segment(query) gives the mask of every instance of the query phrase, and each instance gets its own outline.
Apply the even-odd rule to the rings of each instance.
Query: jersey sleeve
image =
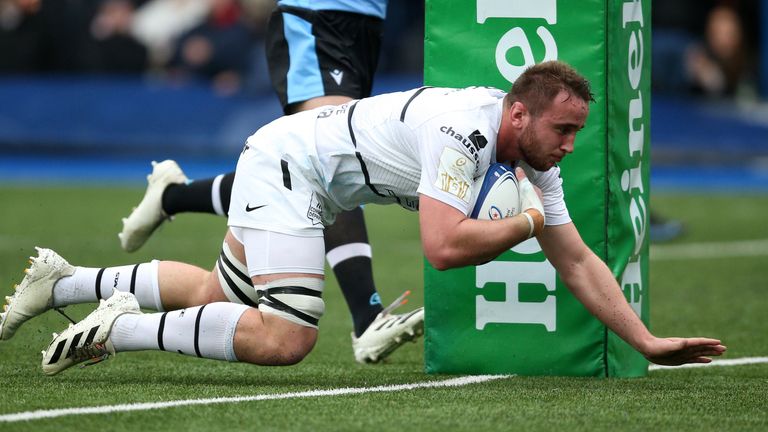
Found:
[[[561,225],[572,222],[564,199],[564,193],[562,187],[563,180],[560,176],[560,168],[555,166],[546,171],[537,171],[522,161],[519,165],[525,172],[531,182],[541,190],[542,194],[542,201],[545,213],[546,225]]]
[[[464,112],[438,116],[425,122],[415,130],[419,144],[421,168],[421,177],[417,192],[446,203],[465,214],[469,214],[474,180],[478,176],[479,152],[475,143],[477,134],[473,137],[473,133],[479,132],[477,128],[479,123],[463,117],[473,117],[471,113]]]

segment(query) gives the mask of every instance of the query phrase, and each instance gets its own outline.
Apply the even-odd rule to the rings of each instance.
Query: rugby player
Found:
[[[270,78],[286,115],[325,105],[338,105],[371,95],[372,84],[379,57],[383,22],[386,14],[387,0],[350,1],[346,0],[280,0],[268,23],[266,47]],[[352,343],[355,360],[362,363],[379,362],[405,342],[419,336],[423,331],[424,312],[422,308],[403,314],[394,314],[393,310],[407,301],[408,290],[385,309],[375,286],[372,269],[372,252],[369,243],[362,209],[358,207],[339,213],[334,224],[326,227],[325,238],[326,258],[338,281],[351,313],[353,322]],[[172,216],[185,212],[201,212],[227,216],[235,172],[190,182],[175,161],[167,160],[153,165],[144,198],[128,217],[123,219],[123,228],[119,236],[122,248],[130,253],[141,247],[158,227]],[[236,277],[232,282],[222,281],[228,300],[255,306],[256,294],[252,287],[237,283]]]
[[[258,308],[226,301],[217,268],[210,271],[179,262],[157,262],[157,283],[132,275],[130,292],[96,287],[99,298],[106,298],[94,312],[54,337],[43,354],[42,367],[45,374],[55,374],[84,360],[99,361],[119,351],[160,350],[200,357],[265,365],[291,365],[300,361],[312,350],[323,309],[323,226],[331,224],[336,214],[364,203],[395,204],[419,213],[422,249],[428,261],[439,270],[483,263],[535,235],[544,252],[570,290],[593,315],[652,362],[660,364],[706,363],[726,350],[719,340],[707,338],[660,338],[653,335],[632,310],[608,267],[585,245],[568,214],[557,163],[574,150],[575,137],[586,121],[592,96],[588,81],[565,63],[554,61],[532,66],[518,78],[508,94],[492,88],[449,89],[428,87],[356,100],[339,106],[323,107],[275,120],[248,138],[237,165],[222,256],[241,262],[260,297]],[[79,270],[48,249],[42,249],[1,317],[0,338],[6,339],[27,319],[51,307],[68,305],[67,292],[93,292],[96,276],[76,283]],[[500,220],[469,219],[472,183],[497,161],[520,167],[521,184],[530,181],[540,189],[541,200],[533,188],[520,188],[525,205],[521,214]],[[173,312],[143,313],[138,308],[152,298]],[[209,299],[204,306],[187,307],[184,302],[191,292]]]

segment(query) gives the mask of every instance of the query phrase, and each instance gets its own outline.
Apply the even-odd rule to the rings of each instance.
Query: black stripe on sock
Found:
[[[290,173],[288,169],[288,162],[285,160],[281,159],[281,167],[284,187],[288,189],[288,190],[292,190],[291,179]]]
[[[227,273],[224,268],[224,264],[222,262],[222,258],[221,256],[217,263],[219,272],[225,280],[228,286],[232,291],[238,298],[242,303],[252,307],[257,307],[257,305],[246,295],[240,290],[235,282],[231,278]]]
[[[167,312],[162,314],[159,325],[157,338],[158,340],[158,346],[160,350],[165,351],[163,341],[163,335],[165,323]]]
[[[103,274],[105,270],[105,268],[101,268],[97,274],[96,280],[95,283],[95,292],[97,300],[102,299],[101,292],[101,282]]]
[[[200,324],[202,312],[206,305],[204,305],[199,308],[196,318],[195,324],[194,343],[194,347],[197,357],[202,357],[199,348],[199,340]]]
[[[417,90],[409,99],[404,106],[401,112],[400,121],[404,123],[406,112],[409,106],[414,99],[425,90],[432,87],[426,86]]]
[[[135,265],[132,271],[130,285],[130,292],[131,294],[135,294],[135,286],[138,268],[140,264],[136,264],[138,265]]]

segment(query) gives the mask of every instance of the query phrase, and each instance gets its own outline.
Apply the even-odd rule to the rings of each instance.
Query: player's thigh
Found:
[[[324,279],[324,241],[322,235],[310,236],[299,236],[261,229],[230,227],[225,237],[225,241],[234,258],[246,264],[248,274],[254,286],[262,286],[281,279],[299,278]],[[323,233],[319,228],[317,233]]]
[[[324,243],[321,230],[317,230],[320,236],[299,236],[259,229],[230,227],[230,234],[228,238],[246,261],[249,274],[259,299],[259,309],[266,319],[276,317],[300,326],[314,329],[318,327],[320,318],[324,312],[324,303],[322,297],[324,286]]]

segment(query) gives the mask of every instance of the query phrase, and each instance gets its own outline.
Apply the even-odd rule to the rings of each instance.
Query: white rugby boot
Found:
[[[111,355],[115,354],[114,347],[109,339],[109,335],[116,319],[123,314],[141,314],[138,302],[133,294],[115,290],[113,294],[109,299],[100,301],[100,306],[85,318],[76,324],[72,324],[60,334],[53,333],[53,338],[47,349],[43,351],[42,370],[47,375],[54,375],[68,368],[84,361],[91,360],[87,365],[94,364],[107,359]]]
[[[424,332],[424,311],[423,307],[404,314],[394,314],[390,313],[397,307],[406,303],[410,291],[407,291],[380,313],[359,338],[352,333],[352,342],[355,360],[360,363],[376,363],[384,359],[395,350],[408,341],[414,341]]]
[[[133,252],[140,248],[152,234],[165,220],[171,218],[162,210],[162,196],[165,189],[171,184],[182,184],[187,183],[188,179],[176,162],[172,160],[166,160],[161,162],[152,161],[153,171],[147,177],[148,185],[143,199],[127,218],[122,218],[123,226],[122,232],[118,234],[122,248],[128,252]]]
[[[30,257],[30,267],[25,270],[26,275],[20,284],[15,286],[14,295],[5,297],[6,303],[3,307],[3,311],[0,315],[0,340],[9,340],[24,322],[52,308],[53,304],[53,288],[56,282],[63,277],[74,274],[75,268],[53,250],[36,247],[38,257]]]

